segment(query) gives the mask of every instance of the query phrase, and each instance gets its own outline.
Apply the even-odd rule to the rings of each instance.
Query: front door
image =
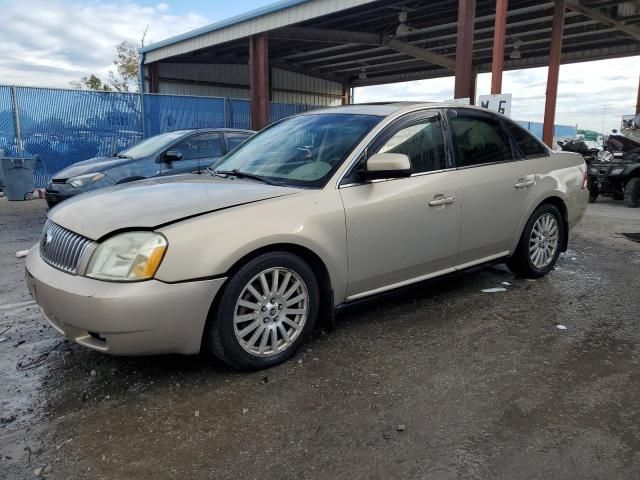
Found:
[[[180,160],[162,163],[162,175],[170,175],[182,173],[188,173],[203,170],[218,160],[222,156],[221,139],[219,133],[206,132],[188,137],[172,147],[168,150],[181,152],[182,156]]]
[[[377,138],[366,152],[368,156],[382,151],[409,155],[413,172],[411,177],[368,182],[358,181],[357,173],[352,173],[347,185],[342,185],[340,189],[346,217],[348,260],[348,279],[347,298],[352,299],[382,291],[426,278],[435,273],[452,269],[457,255],[461,212],[460,189],[457,171],[450,164],[445,145],[440,115],[436,112],[424,112],[398,121]],[[364,167],[365,157],[359,167]]]

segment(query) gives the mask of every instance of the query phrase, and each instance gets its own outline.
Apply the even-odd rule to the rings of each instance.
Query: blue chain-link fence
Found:
[[[110,155],[116,153],[146,137],[172,130],[211,127],[250,128],[251,120],[250,102],[246,100],[222,98],[68,90],[25,87],[0,86],[0,147],[9,155],[37,155],[35,178],[37,187],[45,186],[52,175],[71,164],[97,156]],[[270,122],[317,107],[308,105],[270,103]],[[556,136],[573,138],[576,134],[576,128],[556,125]],[[534,122],[519,122],[528,130],[541,138],[542,124]]]
[[[251,124],[250,102],[246,100],[222,98],[70,90],[41,88],[0,86],[0,147],[8,155],[38,155],[35,174],[36,186],[41,187],[45,186],[53,174],[70,165],[97,156],[112,155],[146,137],[173,130],[192,128],[215,128],[224,127],[249,129]],[[270,120],[274,121],[316,107],[310,106],[272,103]],[[20,126],[19,135],[16,129],[16,122]]]
[[[554,125],[554,136],[564,138],[566,137],[575,138],[577,134],[577,127],[561,125]],[[540,139],[542,139],[543,133],[543,123],[537,122],[519,121],[518,123],[534,135]]]

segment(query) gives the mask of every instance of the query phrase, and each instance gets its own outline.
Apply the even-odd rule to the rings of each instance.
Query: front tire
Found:
[[[534,211],[526,225],[514,255],[508,260],[507,264],[512,271],[529,278],[539,278],[546,275],[554,268],[560,253],[562,239],[564,238],[564,223],[560,211],[553,204],[543,204]]]
[[[318,315],[320,295],[317,279],[308,264],[298,256],[285,252],[268,252],[248,261],[230,278],[222,294],[212,322],[206,334],[210,351],[217,357],[234,368],[245,370],[257,370],[271,367],[291,358],[312,330]]]
[[[626,184],[624,190],[624,202],[625,206],[632,208],[636,208],[640,206],[640,178],[631,178]]]

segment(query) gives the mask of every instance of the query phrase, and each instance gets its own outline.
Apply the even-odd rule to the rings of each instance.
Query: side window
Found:
[[[170,150],[176,150],[182,153],[182,160],[194,160],[200,158],[212,158],[221,156],[221,152],[220,137],[218,133],[206,133],[193,136],[184,140]]]
[[[463,167],[511,160],[513,156],[509,138],[497,120],[487,116],[466,115],[458,111],[449,117],[452,128],[457,152],[457,165]]]
[[[241,133],[235,133],[231,132],[229,133],[225,133],[225,137],[227,146],[227,153],[234,149],[252,135]]]
[[[505,121],[505,126],[516,142],[523,156],[528,159],[549,156],[548,150],[540,143],[540,141],[527,131],[519,126],[511,122]]]
[[[410,160],[413,173],[427,172],[446,168],[446,159],[443,133],[441,123],[438,115],[428,118],[422,119],[400,129],[394,134],[378,149],[376,153],[399,153],[407,155]]]

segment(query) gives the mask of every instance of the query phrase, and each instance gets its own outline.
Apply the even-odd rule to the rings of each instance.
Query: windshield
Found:
[[[120,152],[117,156],[129,157],[135,159],[149,156],[157,153],[185,135],[189,131],[183,130],[168,132],[151,137],[146,139],[131,147]]]
[[[315,187],[322,187],[333,173],[361,140],[384,117],[368,115],[337,114],[309,114],[288,118],[264,130],[247,141],[215,165],[213,169],[220,172],[236,171],[262,177],[285,185]]]

